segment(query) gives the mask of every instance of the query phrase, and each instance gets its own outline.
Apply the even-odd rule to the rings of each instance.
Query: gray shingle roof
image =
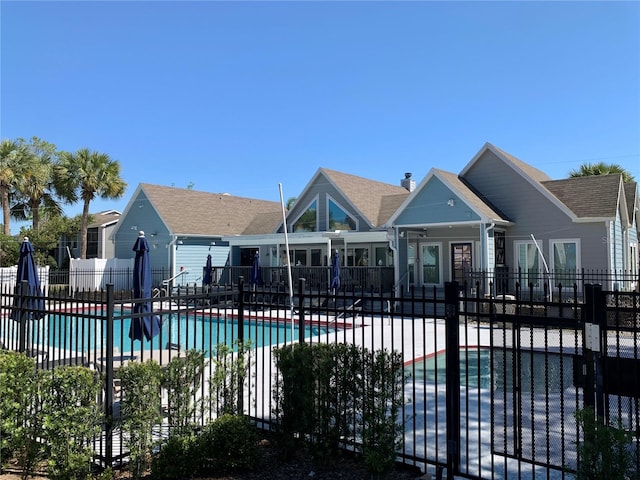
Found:
[[[234,196],[226,194],[219,194],[148,184],[140,184],[141,189],[173,234],[206,235],[216,236],[231,235],[272,233],[281,219],[281,203]]]
[[[629,219],[633,219],[634,211],[636,207],[638,200],[638,184],[635,182],[628,182],[624,184],[625,193],[627,204]]]
[[[324,168],[319,169],[350,201],[369,221],[373,227],[382,226],[400,206],[410,193],[403,187],[372,180],[357,176]]]
[[[619,199],[619,188],[621,180],[621,174],[612,174],[608,175],[598,175],[578,177],[541,182],[543,186],[570,209],[578,218],[615,218],[617,212]]]
[[[93,220],[92,223],[87,226],[90,228],[101,227],[118,221],[121,217],[121,213],[114,210],[101,211],[103,212],[92,213],[91,216]]]
[[[492,144],[488,144],[497,151],[498,151],[509,161],[521,170],[532,179],[538,182],[542,182],[552,180],[547,174],[528,164],[522,161],[510,154]]]

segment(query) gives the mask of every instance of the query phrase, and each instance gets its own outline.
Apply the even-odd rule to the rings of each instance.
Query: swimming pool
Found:
[[[178,344],[183,349],[195,349],[207,352],[214,350],[219,343],[233,346],[239,332],[237,319],[211,316],[168,314],[162,315],[161,333],[150,341],[131,341],[128,336],[132,319],[124,312],[115,316],[113,323],[114,337],[114,348],[123,353],[141,349],[141,342],[148,349],[151,345],[155,348],[163,347],[168,343]],[[53,347],[85,352],[106,348],[106,320],[67,314],[49,314],[44,331],[34,332],[34,337],[41,335],[43,339],[33,338],[37,342]],[[244,340],[251,340],[253,348],[297,340],[299,336],[299,327],[283,321],[268,321],[244,320]],[[325,327],[307,326],[304,333],[305,338],[333,331]]]
[[[513,350],[494,347],[492,356],[490,347],[469,347],[460,349],[460,382],[462,387],[492,389],[500,391],[513,391],[514,368],[517,368]],[[520,387],[522,392],[543,391],[548,388],[550,393],[558,393],[569,385],[573,385],[573,359],[572,355],[528,350],[519,352]],[[444,385],[446,381],[446,351],[442,351],[404,366],[406,375],[417,384],[433,385],[438,384]]]

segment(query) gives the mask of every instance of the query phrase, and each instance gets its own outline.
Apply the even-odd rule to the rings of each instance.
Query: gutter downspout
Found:
[[[494,266],[490,267],[488,263],[488,239],[490,231],[494,230],[495,226],[495,222],[493,222],[489,224],[489,226],[484,228],[484,232],[481,239],[482,251],[482,270],[487,272],[491,271],[491,275],[487,276],[483,275],[484,279],[485,279],[483,283],[490,282],[489,278],[493,278],[493,281],[496,282],[495,275],[495,235],[494,238]],[[488,291],[488,284],[482,284],[482,291]]]
[[[178,235],[171,235],[172,239],[170,241],[167,245],[167,252],[168,256],[167,263],[170,269],[170,278],[175,274],[175,259],[174,248],[176,243],[178,239]]]
[[[483,269],[488,271],[490,267],[488,264],[488,235],[490,231],[494,230],[495,226],[495,222],[491,222],[484,230],[483,239],[482,237],[481,241],[484,245],[482,251],[483,256],[482,261],[482,265]],[[494,255],[495,253],[495,242],[494,244]]]

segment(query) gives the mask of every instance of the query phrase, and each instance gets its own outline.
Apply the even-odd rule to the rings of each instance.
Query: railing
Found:
[[[341,284],[343,288],[365,291],[372,290],[383,292],[390,292],[393,287],[393,267],[341,267]],[[96,285],[96,276],[100,277],[98,283],[102,285],[113,284],[117,286],[116,290],[132,290],[133,268],[108,268],[103,271],[83,270],[77,270],[73,272],[74,280],[79,284]],[[294,286],[300,278],[305,278],[308,287],[313,290],[327,291],[331,281],[331,267],[318,267],[292,266],[292,275]],[[212,277],[217,280],[214,285],[238,285],[240,276],[247,280],[251,278],[251,267],[238,267],[214,267]],[[174,285],[186,271],[179,272],[167,279],[170,271],[163,269],[152,269],[152,287],[157,288],[165,287],[170,292],[176,287],[194,287],[194,283]],[[287,267],[262,267],[262,284],[275,286],[287,284]],[[69,270],[52,270],[50,274],[51,284],[60,285],[69,285]],[[82,278],[86,278],[88,282],[82,282]],[[203,284],[195,284],[199,288]]]
[[[444,472],[462,478],[561,478],[577,468],[576,444],[584,437],[573,416],[581,407],[594,406],[603,423],[616,425],[618,421],[636,437],[629,447],[637,472],[640,468],[640,315],[640,293],[605,291],[593,283],[561,289],[550,282],[547,292],[539,296],[529,288],[492,295],[469,285],[448,284],[443,292],[433,288],[415,289],[399,295],[356,289],[341,289],[335,296],[323,289],[313,289],[300,279],[296,284],[293,310],[281,284],[248,285],[238,277],[239,283],[184,291],[178,295],[133,301],[152,301],[154,312],[163,318],[161,333],[149,341],[132,341],[128,336],[128,326],[131,321],[132,299],[116,299],[113,291],[94,292],[81,300],[75,295],[46,295],[44,310],[36,312],[34,307],[19,310],[20,321],[11,320],[12,305],[29,305],[29,294],[21,300],[11,291],[1,292],[0,340],[5,348],[23,351],[35,357],[39,369],[66,365],[91,365],[112,374],[124,358],[136,361],[156,358],[163,365],[187,349],[201,349],[209,360],[218,355],[217,343],[234,343],[240,336],[254,343],[242,396],[245,413],[265,429],[275,423],[273,348],[301,341],[312,343],[347,343],[371,350],[385,348],[401,352],[408,378],[403,386],[404,410],[399,420],[404,428],[397,454],[400,461],[436,475]],[[117,464],[127,457],[121,430],[115,429],[110,440],[103,436],[96,440],[96,457],[106,464]],[[208,391],[207,383],[214,373],[213,362],[208,362],[200,392]],[[105,393],[105,411],[124,400],[118,394],[109,400]],[[215,409],[209,409],[197,420],[204,425],[213,419]],[[28,313],[43,313],[42,320],[27,321]],[[344,440],[358,448],[358,436]],[[110,341],[107,337],[107,324],[114,329]],[[168,344],[179,344],[180,352]],[[113,390],[105,383],[104,392]]]

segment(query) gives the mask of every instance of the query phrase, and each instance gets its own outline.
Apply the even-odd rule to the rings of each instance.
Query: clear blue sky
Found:
[[[140,182],[202,190],[279,201],[278,183],[282,183],[285,199],[298,195],[321,166],[397,185],[407,171],[419,182],[432,166],[458,173],[487,141],[559,179],[584,162],[620,163],[640,181],[640,2],[225,2],[219,1],[175,2],[15,2],[3,0],[0,4],[1,23],[0,132],[2,139],[37,136],[71,152],[83,147],[106,153],[120,162],[128,189],[122,200],[92,202],[92,212],[110,208],[122,210]],[[81,212],[80,204],[65,209],[70,216]]]

